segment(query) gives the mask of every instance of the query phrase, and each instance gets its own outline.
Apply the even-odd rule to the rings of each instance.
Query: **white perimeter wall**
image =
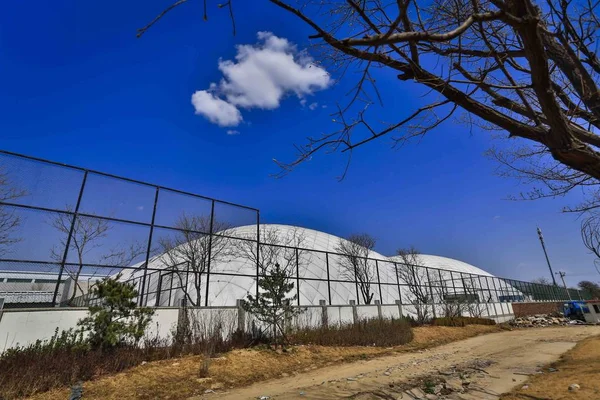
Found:
[[[51,338],[56,330],[60,331],[75,328],[78,320],[87,316],[87,308],[50,308],[25,310],[13,309],[0,311],[0,353],[7,349],[15,347],[19,345],[23,346],[33,343],[37,340],[46,340]],[[327,315],[328,324],[343,324],[352,323],[355,317],[360,319],[378,317],[380,312],[383,318],[400,318],[400,309],[398,305],[323,306],[308,306],[305,312],[294,319],[293,324],[300,327],[319,327],[323,319],[323,307]],[[236,329],[238,322],[238,309],[233,307],[211,307],[208,308],[189,309],[189,314],[192,320],[199,322],[202,327],[209,328],[213,321],[220,321],[225,331],[230,332]],[[148,330],[148,336],[170,339],[177,324],[179,312],[179,308],[156,308],[154,316]],[[481,316],[493,319],[498,323],[505,322],[514,318],[512,303],[482,303],[484,310]],[[402,305],[402,315],[412,315],[411,306]],[[246,327],[252,318],[246,314]]]

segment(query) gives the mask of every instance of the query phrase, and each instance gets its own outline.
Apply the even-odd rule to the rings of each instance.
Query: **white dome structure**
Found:
[[[371,294],[373,300],[368,302],[347,263],[350,257],[340,254],[339,246],[345,239],[319,231],[294,226],[274,224],[260,224],[260,248],[257,252],[257,226],[242,226],[221,231],[210,239],[208,235],[200,235],[189,241],[181,240],[150,259],[146,277],[145,301],[146,305],[167,306],[178,305],[181,299],[185,298],[194,306],[232,306],[249,293],[255,293],[257,271],[277,262],[288,270],[296,288],[299,305],[318,305],[320,301],[335,305],[348,304],[352,299],[360,305],[378,300],[383,304],[393,304],[400,300],[404,303],[410,298],[410,280],[416,272],[423,275],[418,281],[433,298],[447,296],[453,298],[466,296],[471,301],[491,302],[522,295],[513,287],[483,270],[467,263],[449,258],[431,255],[418,255],[417,268],[409,270],[410,274],[403,280],[399,269],[405,268],[401,256],[387,257],[374,251],[368,251],[368,259],[361,259],[369,273],[366,291]],[[141,288],[144,272],[143,262],[123,271],[122,279],[134,282]]]

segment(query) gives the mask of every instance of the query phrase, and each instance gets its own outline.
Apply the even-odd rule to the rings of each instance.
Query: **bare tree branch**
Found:
[[[534,192],[544,197],[560,196],[578,186],[577,180],[596,186],[600,179],[600,59],[597,55],[599,35],[598,2],[537,2],[533,0],[481,0],[429,1],[410,0],[384,1],[332,0],[327,2],[270,0],[272,4],[295,16],[315,31],[310,37],[321,47],[329,50],[321,57],[325,65],[334,65],[347,70],[356,69],[360,77],[354,91],[334,116],[334,122],[342,126],[339,130],[316,137],[309,137],[305,145],[296,146],[298,157],[290,162],[277,162],[283,175],[321,151],[351,152],[392,132],[397,134],[396,143],[423,136],[454,116],[456,110],[468,113],[462,121],[482,127],[482,132],[502,131],[505,137],[523,139],[517,147],[529,146],[546,150],[528,160],[520,153],[516,160],[529,165],[512,165],[520,179],[531,171],[530,182],[542,183]],[[425,88],[424,98],[427,104],[419,104],[408,116],[398,115],[396,121],[374,122],[368,113],[373,111],[364,82],[374,82],[374,72],[377,68],[397,74],[399,94],[407,81]],[[591,190],[591,196],[578,209],[587,209],[600,202]],[[563,178],[565,185],[555,185]]]
[[[26,196],[27,192],[23,189],[20,189],[17,184],[10,179],[8,174],[0,164],[0,256],[5,254],[10,251],[10,246],[22,240],[16,233],[21,223],[21,218],[14,208],[8,205],[1,204],[4,203],[12,203],[21,198]]]

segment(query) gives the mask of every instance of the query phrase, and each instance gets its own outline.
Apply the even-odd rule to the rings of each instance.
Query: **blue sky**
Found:
[[[236,2],[237,36],[232,36],[227,13],[212,2],[208,22],[203,22],[200,0],[177,9],[140,39],[135,39],[136,30],[154,17],[168,1],[82,2],[60,0],[52,2],[7,2],[0,18],[0,148],[81,166],[190,191],[259,208],[263,222],[295,224],[343,236],[356,232],[368,232],[378,239],[377,251],[391,255],[397,247],[416,246],[422,252],[461,259],[501,276],[528,280],[548,273],[535,230],[537,224],[543,229],[554,270],[566,270],[569,284],[585,278],[597,280],[592,258],[581,244],[577,216],[560,213],[563,205],[578,201],[577,192],[568,198],[521,203],[503,199],[526,189],[515,181],[493,175],[496,164],[482,155],[493,144],[488,135],[451,120],[421,140],[394,151],[390,138],[384,138],[355,151],[347,178],[340,183],[336,179],[345,167],[345,155],[321,153],[281,180],[269,176],[278,171],[271,159],[293,160],[293,143],[303,144],[305,138],[335,129],[330,112],[355,82],[351,73],[341,77],[332,72],[329,88],[306,95],[304,107],[295,95],[283,97],[278,108],[242,110],[244,121],[235,127],[221,127],[194,113],[191,94],[221,80],[218,61],[234,59],[237,44],[256,44],[258,31],[270,32],[304,49],[310,44],[307,38],[312,32],[291,16],[268,4],[261,8],[254,2]],[[422,102],[415,88],[400,84],[392,74],[377,74],[385,105],[372,109],[371,115],[378,120],[395,121]],[[306,105],[319,103],[313,111]],[[239,134],[227,135],[234,128]]]

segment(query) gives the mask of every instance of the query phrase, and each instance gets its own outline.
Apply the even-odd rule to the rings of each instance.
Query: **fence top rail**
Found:
[[[529,289],[550,289],[554,291],[564,292],[565,288],[558,286],[534,283],[525,281],[513,280],[495,276],[482,275],[466,272],[461,272],[440,268],[417,265],[408,265],[411,267],[427,270],[453,273],[460,274],[462,278],[469,277],[486,278],[486,283],[488,278],[495,279],[499,281],[508,281],[508,287],[488,288],[481,288],[481,290],[493,290],[504,293],[511,293],[513,289],[520,291],[524,294],[530,294]],[[144,271],[143,265],[130,266],[90,263],[86,263],[84,267],[110,269],[114,270],[119,269],[125,271]],[[60,265],[57,262],[13,259],[4,259],[0,258],[0,262],[4,262],[20,264]],[[227,276],[233,276],[254,277],[254,274],[250,274],[223,272],[212,271],[211,274]],[[162,272],[165,273],[177,273],[177,271],[167,268],[149,268],[146,270],[152,273]],[[32,271],[6,270],[0,270],[0,274],[9,272],[26,274],[37,273]],[[343,283],[356,283],[357,281],[338,279],[329,279],[330,282]],[[303,280],[318,281],[328,281],[324,278],[302,277]],[[85,278],[94,278],[101,279],[102,275],[86,274]],[[389,285],[410,286],[406,283],[392,283],[388,282],[382,284]],[[438,287],[436,280],[418,286],[424,286],[431,285]],[[569,288],[568,290],[574,293],[581,293],[581,289]],[[77,263],[67,262],[64,265],[77,266]],[[532,285],[531,288],[520,286],[523,284]],[[336,254],[338,253],[324,252],[327,254]],[[396,262],[395,264],[403,265],[403,263]],[[152,259],[160,257],[155,255]],[[180,271],[184,273],[187,271]],[[188,271],[188,273],[195,273]]]
[[[195,197],[217,202],[223,204],[234,206],[254,211],[259,212],[259,209],[252,207],[243,205],[198,194],[177,189],[171,188],[134,179],[90,169],[36,157],[0,149],[0,154],[24,159],[67,168],[93,174],[112,178],[138,184],[176,193]]]

